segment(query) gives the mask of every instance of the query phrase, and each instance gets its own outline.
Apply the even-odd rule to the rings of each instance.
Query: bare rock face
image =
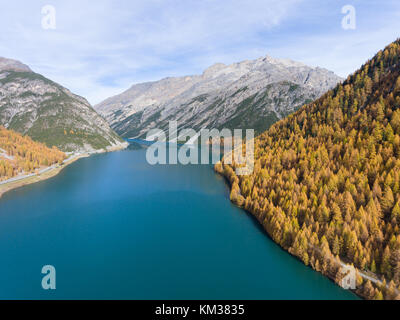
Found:
[[[342,79],[330,71],[318,67],[314,68],[295,61],[274,58],[268,56],[253,60],[249,60],[227,65],[220,63],[215,64],[208,68],[200,75],[172,78],[166,78],[159,81],[137,84],[121,94],[110,98],[94,107],[102,114],[117,133],[126,138],[137,137],[145,137],[148,130],[154,128],[166,129],[170,120],[177,120],[180,128],[189,127],[198,130],[202,128],[255,129],[258,133],[267,129],[276,121],[296,110],[304,104],[312,101],[336,85]]]
[[[1,57],[0,58],[0,71],[7,70],[12,71],[27,72],[31,72],[31,69],[26,65],[16,60],[8,59]]]
[[[15,60],[0,58],[0,125],[5,127],[30,136],[37,141],[43,142],[50,147],[55,146],[66,152],[84,152],[115,148],[124,144],[121,138],[110,128],[108,124],[90,105],[85,99],[72,93],[67,89],[40,75],[31,71],[29,67]]]

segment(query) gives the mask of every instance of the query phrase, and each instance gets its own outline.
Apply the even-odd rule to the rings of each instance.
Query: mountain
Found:
[[[337,84],[341,79],[332,72],[319,68],[312,68],[300,63],[289,60],[278,60],[267,56],[259,59],[226,65],[219,63],[208,68],[200,75],[172,78],[166,78],[159,81],[133,85],[130,89],[119,95],[110,98],[95,106],[96,111],[103,115],[117,133],[126,138],[139,137],[145,137],[147,131],[152,128],[167,129],[169,120],[177,120],[179,128],[188,127],[197,130],[204,128],[242,128],[252,128],[259,132],[265,131],[271,124],[293,112],[305,103],[310,102]]]
[[[215,168],[231,182],[231,200],[254,215],[272,238],[284,248],[310,266],[340,283],[344,276],[340,270],[344,263],[353,264],[358,270],[356,293],[368,299],[400,299],[400,39],[381,51],[346,80],[314,102],[307,105],[285,119],[278,122],[255,139],[255,161],[253,174],[237,177],[234,170],[237,166],[218,163]]]
[[[8,59],[1,57],[0,58],[0,71],[6,70],[18,72],[32,72],[32,70],[26,65],[16,60]]]
[[[41,75],[34,72],[27,66],[15,60],[0,58],[0,124],[9,129],[28,135],[33,139],[45,143],[48,147],[56,146],[64,151],[83,152],[124,147],[124,143],[118,135],[111,129],[107,123],[90,105],[85,99],[72,93],[67,89]]]

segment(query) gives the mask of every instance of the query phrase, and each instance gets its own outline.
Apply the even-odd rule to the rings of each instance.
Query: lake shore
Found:
[[[41,181],[46,180],[55,176],[63,169],[67,166],[71,164],[79,159],[90,156],[88,154],[84,154],[73,158],[72,159],[41,174],[38,174],[24,178],[19,180],[13,181],[0,185],[0,198],[7,192],[20,187],[31,184]]]
[[[364,281],[368,280],[374,285],[378,287],[385,286],[388,288],[388,285],[384,282],[375,274],[371,272],[367,273],[362,271],[355,268],[357,277],[361,277]],[[231,199],[231,202],[251,215],[258,222],[265,232],[268,237],[273,241],[279,245],[283,250],[295,257],[304,264],[304,262],[295,255],[289,250],[287,250],[274,241],[266,229],[262,221],[260,221],[259,217],[252,212],[245,209],[242,205]],[[221,161],[214,166],[214,171],[223,177],[228,185],[231,192],[232,190],[232,184],[225,172],[218,167],[222,165]],[[325,272],[325,273],[315,269],[310,265],[306,265],[309,267],[318,272],[322,274],[339,286],[342,286],[338,282],[335,276],[329,273]],[[358,288],[356,289],[350,289],[354,294],[363,299],[367,299],[363,291]],[[337,259],[333,262],[337,264],[341,267],[350,266],[339,259]],[[399,293],[398,288],[395,292]],[[313,250],[317,250],[316,248]]]
[[[122,144],[91,152],[76,155],[69,158],[63,163],[49,170],[48,169],[52,167],[45,168],[46,171],[38,174],[30,175],[24,178],[18,180],[14,180],[0,185],[0,198],[7,192],[17,188],[35,183],[46,180],[55,176],[60,172],[66,167],[79,159],[88,157],[94,154],[98,154],[108,152],[112,152],[116,151],[123,150],[128,146],[128,143],[122,143]],[[13,179],[18,178],[14,177]]]

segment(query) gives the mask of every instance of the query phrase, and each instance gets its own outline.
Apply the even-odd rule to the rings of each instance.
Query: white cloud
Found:
[[[329,2],[292,0],[194,0],[190,1],[166,0],[117,1],[107,0],[86,0],[52,1],[57,13],[57,30],[45,30],[41,28],[41,9],[48,1],[15,0],[3,4],[0,16],[0,55],[21,60],[33,69],[96,103],[127,88],[134,83],[169,76],[199,73],[208,66],[216,62],[230,63],[235,61],[254,58],[267,54],[301,60],[307,63],[321,65],[342,74],[346,73],[384,42],[399,28],[393,17],[394,11],[384,13],[386,21],[378,18],[380,25],[374,28],[373,36],[369,38],[370,29],[363,27],[352,35],[343,35],[343,31],[329,26],[328,21],[340,26],[340,1]],[[361,44],[354,42],[355,36],[360,37]],[[398,6],[397,2],[388,1],[392,7]],[[362,0],[363,5],[372,1]],[[396,28],[390,28],[394,23]]]

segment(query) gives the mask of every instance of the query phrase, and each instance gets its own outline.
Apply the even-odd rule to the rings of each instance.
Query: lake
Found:
[[[96,155],[78,160],[66,168],[54,178],[8,192],[0,200],[0,299],[358,299],[350,292],[342,289],[320,274],[307,267],[276,245],[249,214],[231,204],[228,187],[223,178],[214,173],[211,165],[149,165],[145,158],[146,149],[134,146],[129,150]],[[56,269],[56,290],[43,290],[41,286],[42,277],[41,270],[44,265],[53,265]]]

